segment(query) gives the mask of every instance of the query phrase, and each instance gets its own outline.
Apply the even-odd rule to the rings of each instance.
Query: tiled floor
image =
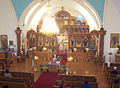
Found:
[[[106,77],[103,72],[102,69],[102,65],[98,64],[94,64],[93,61],[86,62],[81,60],[82,61],[76,62],[71,62],[71,64],[67,63],[68,67],[71,66],[71,72],[72,70],[74,74],[81,74],[96,75],[97,76],[97,80],[99,85],[98,84],[99,88],[110,88],[110,87],[106,79]],[[36,74],[34,75],[35,81],[36,81],[40,75],[42,73],[40,71],[36,72],[33,71],[32,64],[32,60],[27,58],[25,62],[20,63],[16,64],[11,64],[9,70],[15,71],[26,72],[33,72]],[[39,68],[38,69],[39,71]]]

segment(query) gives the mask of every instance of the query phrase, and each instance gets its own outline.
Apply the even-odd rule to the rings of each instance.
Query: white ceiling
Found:
[[[50,2],[53,8],[52,11],[52,15],[56,15],[54,14],[57,13],[60,9],[61,11],[61,7],[64,6],[64,10],[68,11],[72,16],[76,16],[76,18],[79,14],[80,15],[84,16],[87,22],[90,27],[90,30],[97,29],[99,29],[101,25],[101,21],[99,16],[93,7],[85,0],[62,0],[64,1],[58,0],[51,0],[51,2]],[[21,24],[25,23],[26,27],[23,28],[29,30],[31,28],[35,29],[36,30],[37,25],[38,25],[41,18],[46,12],[47,10],[46,11],[46,7],[48,3],[48,2],[49,1],[45,0],[41,2],[38,0],[34,0],[31,5],[27,7],[27,8],[24,12],[22,18],[21,16],[20,24]]]

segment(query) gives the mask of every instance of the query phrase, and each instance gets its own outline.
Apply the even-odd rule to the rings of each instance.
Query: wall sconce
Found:
[[[36,55],[34,58],[34,60],[38,60],[39,59]]]
[[[89,59],[88,54],[89,48],[86,48],[87,56],[85,60],[87,63],[89,60],[88,57]]]
[[[86,48],[87,53],[89,50],[89,48]]]
[[[70,56],[69,58],[68,58],[69,63],[70,62],[74,59]]]
[[[71,67],[71,61],[74,59],[70,56],[68,59],[69,63],[69,67],[68,74],[72,74]]]
[[[45,47],[43,47],[43,51],[46,51],[48,49]]]
[[[36,47],[33,47],[33,50],[36,50]]]
[[[78,51],[77,50],[77,48],[74,48],[74,52]]]

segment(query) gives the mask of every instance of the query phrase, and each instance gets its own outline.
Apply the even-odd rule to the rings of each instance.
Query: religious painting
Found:
[[[68,19],[68,15],[64,12],[61,12],[60,15],[59,13],[57,17],[60,18]]]
[[[44,39],[44,42],[45,46],[49,46],[50,42],[50,38],[46,36]]]
[[[81,25],[81,21],[79,21],[81,20],[77,21],[77,25]]]
[[[56,44],[56,38],[57,37],[53,36],[51,38],[51,46],[55,46]]]
[[[13,41],[9,41],[9,45],[13,45]]]
[[[76,45],[77,47],[81,47],[82,46],[82,42],[81,38],[82,40],[81,36],[78,35],[76,38]]]
[[[93,33],[91,35],[90,48],[92,50],[97,50],[98,48],[99,40],[99,36],[97,34]]]
[[[83,47],[87,47],[88,45],[88,37],[87,36],[83,36]]]
[[[38,46],[43,46],[43,36],[38,36]]]
[[[75,25],[75,20],[73,18],[71,21],[71,25]]]
[[[96,35],[95,34],[91,34],[91,38],[90,47],[91,50],[94,50],[96,45]]]
[[[70,46],[75,46],[75,38],[76,37],[72,36],[70,38]]]
[[[119,34],[113,33],[111,34],[110,47],[111,48],[117,48],[117,47],[119,44]]]
[[[85,33],[85,28],[82,28],[82,32]]]
[[[30,48],[34,47],[35,37],[35,33],[33,32],[34,33],[30,33],[29,38],[29,44]]]
[[[87,25],[87,23],[85,19],[84,19],[82,24],[85,25]]]
[[[90,48],[92,50],[96,49],[95,48],[95,39],[91,39]]]
[[[79,32],[80,34],[81,32],[81,28],[78,28]]]
[[[31,29],[31,30],[27,32],[27,46],[28,48],[32,48],[36,46],[36,32],[35,31]]]
[[[35,42],[35,33],[30,33],[30,41],[31,43]]]
[[[89,28],[86,28],[86,33],[89,33]]]
[[[1,48],[3,49],[7,49],[8,47],[8,39],[7,35],[2,35],[0,36],[1,38]]]
[[[75,28],[75,32],[78,32],[78,30],[79,29]]]
[[[74,30],[72,27],[70,30],[71,35],[72,33],[73,35]]]

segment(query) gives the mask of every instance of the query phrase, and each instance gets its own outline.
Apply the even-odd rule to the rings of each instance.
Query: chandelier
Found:
[[[42,26],[40,30],[40,32],[41,32],[46,35],[51,35],[58,34],[59,33],[59,29],[56,24],[55,19],[56,18],[51,16],[52,11],[52,7],[49,3],[47,6],[47,15],[44,17]]]

